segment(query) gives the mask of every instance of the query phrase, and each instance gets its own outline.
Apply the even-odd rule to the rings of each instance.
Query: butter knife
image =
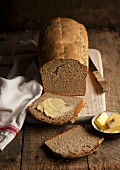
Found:
[[[105,79],[98,70],[95,65],[90,56],[89,57],[89,68],[92,73],[93,76],[100,87],[103,93],[104,92],[108,92],[110,90],[110,86],[109,88],[107,81]]]

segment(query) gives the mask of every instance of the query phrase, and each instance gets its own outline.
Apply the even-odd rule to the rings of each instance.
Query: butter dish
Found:
[[[120,112],[109,112],[105,111],[107,112],[103,112],[96,115],[92,118],[92,125],[96,131],[106,138],[113,139],[120,137]],[[105,122],[106,120],[106,124]]]

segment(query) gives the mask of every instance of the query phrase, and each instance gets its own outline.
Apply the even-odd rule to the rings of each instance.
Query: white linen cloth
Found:
[[[13,66],[7,78],[0,77],[0,150],[3,150],[15,137],[22,127],[26,117],[27,113],[27,107],[41,95],[43,89],[39,82],[38,77],[39,79],[39,71],[35,62],[38,58],[38,54],[37,45],[34,41],[30,40],[30,41],[23,42],[25,41],[20,41],[16,47],[13,53]]]

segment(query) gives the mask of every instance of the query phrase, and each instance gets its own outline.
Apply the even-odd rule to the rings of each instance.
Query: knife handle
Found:
[[[102,90],[102,92],[108,92],[110,90],[110,86],[109,88],[108,84],[104,78],[100,73],[99,71],[93,71],[92,73],[95,79],[100,86]]]

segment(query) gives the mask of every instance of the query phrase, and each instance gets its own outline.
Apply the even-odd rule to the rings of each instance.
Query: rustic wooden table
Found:
[[[41,169],[45,170],[50,169],[61,169],[65,170],[70,169],[83,169],[88,170],[86,169],[94,170],[92,169],[100,170],[104,169],[108,170],[116,170],[120,169],[120,153],[119,155],[120,147],[120,138],[115,140],[111,140],[105,139],[100,148],[96,152],[92,154],[79,159],[67,160],[59,159],[52,156],[46,152],[43,146],[44,141],[49,138],[64,131],[67,128],[71,126],[69,125],[59,127],[36,124],[25,123],[22,129],[15,138],[0,154],[0,169],[3,170],[9,169],[7,170],[32,169],[30,170]],[[104,75],[111,88],[110,92],[106,94],[106,105],[107,111],[120,111],[120,36],[119,31],[101,30],[88,30],[89,42],[89,48],[96,48],[101,52],[104,71]],[[9,71],[11,64],[11,52],[17,43],[20,39],[25,40],[33,39],[38,42],[39,31],[31,30],[27,31],[10,33],[0,33],[0,55],[5,55],[5,63],[7,62],[6,69],[1,64],[0,76],[6,76],[6,70]]]

